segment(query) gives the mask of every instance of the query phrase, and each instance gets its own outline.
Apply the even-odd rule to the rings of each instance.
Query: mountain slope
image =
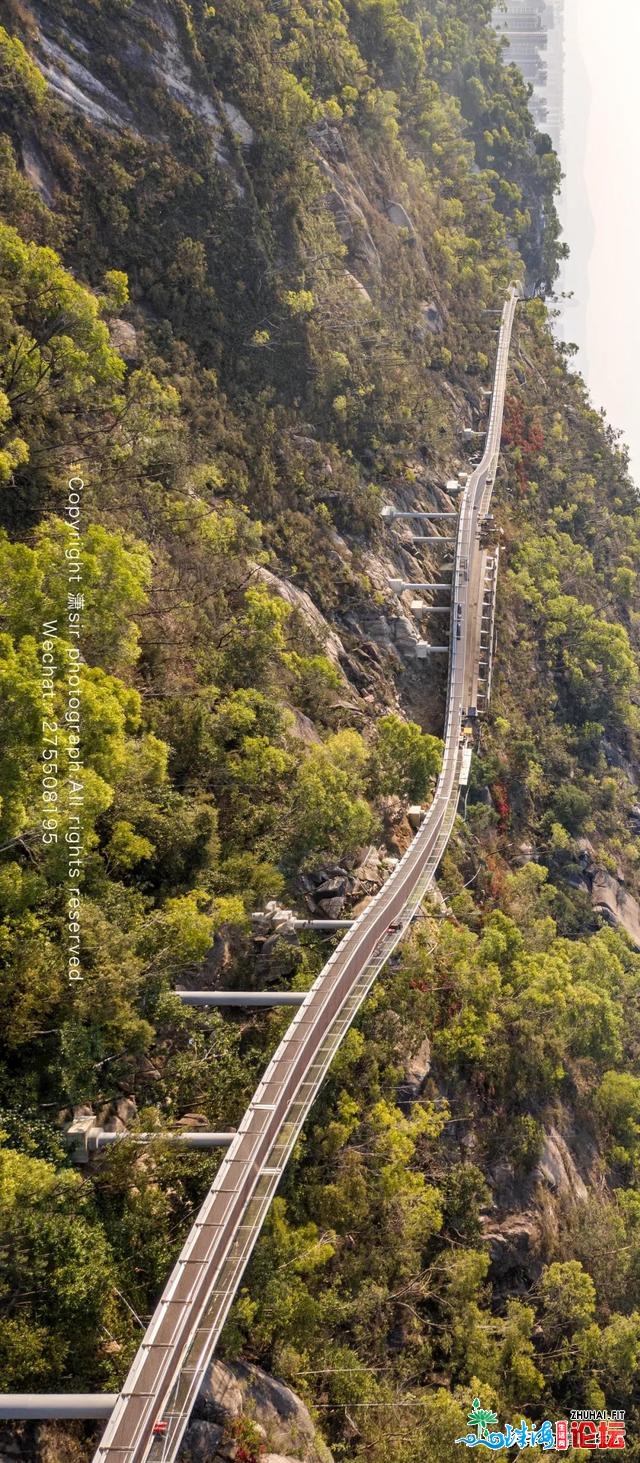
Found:
[[[327,949],[314,938],[253,940],[250,915],[272,897],[307,910],[328,887],[338,913],[369,893],[409,836],[406,803],[428,799],[438,763],[445,672],[415,663],[416,624],[386,586],[392,572],[416,578],[439,562],[380,525],[380,505],[449,507],[444,485],[474,450],[464,429],[482,430],[495,341],[495,316],[520,251],[530,292],[551,290],[561,252],[554,202],[559,163],[531,123],[518,73],[504,68],[484,0],[287,0],[284,4],[4,3],[0,5],[0,279],[2,343],[1,839],[2,1207],[17,1259],[4,1261],[0,1386],[61,1387],[116,1387],[217,1159],[119,1148],[78,1178],[60,1144],[61,1123],[83,1104],[111,1123],[166,1127],[192,1113],[211,1127],[233,1126],[282,1028],[281,1016],[224,1019],[183,1010],[170,992],[188,982],[309,984]],[[452,1459],[474,1394],[512,1419],[582,1405],[633,1406],[637,1318],[638,956],[597,911],[633,929],[638,879],[637,582],[640,512],[623,456],[553,339],[546,305],[536,297],[520,308],[498,496],[504,533],[493,715],[483,731],[466,816],[441,872],[450,918],[426,920],[402,964],[381,983],[339,1058],[227,1328],[225,1347],[275,1370],[312,1402],[336,1455],[400,1463],[409,1445],[428,1461]],[[81,476],[83,760],[82,981],[68,981],[67,805],[42,798],[42,625],[57,619],[60,666],[73,646],[68,570],[76,544],[68,481]],[[63,772],[72,753],[65,668],[51,691]],[[24,1457],[85,1456],[83,1437],[24,1438]]]

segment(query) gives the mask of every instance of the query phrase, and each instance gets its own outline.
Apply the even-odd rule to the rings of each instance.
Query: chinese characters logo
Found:
[[[471,1430],[465,1437],[456,1439],[456,1443],[463,1443],[469,1448],[482,1447],[494,1452],[511,1447],[522,1449],[538,1447],[547,1452],[566,1452],[570,1447],[578,1449],[612,1450],[625,1448],[625,1413],[620,1411],[572,1411],[569,1418],[552,1423],[548,1420],[530,1426],[523,1420],[517,1428],[508,1423],[502,1428],[493,1410],[483,1408],[479,1398],[475,1398],[467,1422]]]

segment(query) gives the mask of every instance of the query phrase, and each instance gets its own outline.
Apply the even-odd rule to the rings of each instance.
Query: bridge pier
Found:
[[[320,918],[300,918],[293,915],[292,911],[280,910],[273,915],[267,910],[254,912],[251,917],[254,923],[261,921],[271,926],[275,934],[280,929],[291,928],[296,929],[313,929],[326,930],[351,928],[354,922],[351,918],[336,919]]]
[[[45,1394],[15,1393],[17,1394],[0,1394],[0,1420],[26,1420],[105,1419],[109,1417],[114,1409],[118,1394],[87,1394],[81,1393],[59,1394]]]
[[[282,991],[192,991],[179,989],[174,992],[187,1006],[202,1007],[207,1006],[225,1008],[230,1007],[261,1008],[283,1006],[300,1006],[304,1001],[306,992]]]
[[[391,590],[398,594],[410,589],[418,591],[451,591],[452,586],[451,582],[440,582],[436,583],[428,582],[413,582],[405,581],[400,579],[390,578],[388,582]]]
[[[72,1162],[86,1164],[93,1155],[123,1140],[128,1140],[140,1145],[145,1145],[159,1139],[174,1146],[190,1149],[208,1149],[216,1147],[229,1147],[235,1136],[235,1131],[188,1130],[165,1132],[149,1132],[109,1131],[98,1126],[94,1113],[77,1118],[65,1128],[64,1139],[71,1152]]]
[[[451,537],[446,537],[439,535],[432,536],[412,535],[412,542],[415,544],[425,544],[434,546],[454,547],[456,542],[455,538]]]
[[[380,516],[385,523],[390,524],[397,520],[405,520],[409,519],[426,520],[441,517],[458,517],[457,512],[440,513],[429,510],[399,510],[390,505],[385,505],[380,512]],[[444,490],[447,496],[452,496],[463,491],[466,484],[456,479],[447,480]]]
[[[352,927],[355,922],[353,919],[306,919],[297,918],[292,921],[293,929],[307,929],[328,930],[347,929]]]

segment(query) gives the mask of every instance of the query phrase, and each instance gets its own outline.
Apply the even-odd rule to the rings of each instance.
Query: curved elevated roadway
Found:
[[[94,1463],[169,1463],[174,1460],[197,1394],[287,1160],[334,1055],[376,977],[410,923],[434,877],[455,821],[466,741],[462,730],[468,710],[475,703],[482,619],[485,558],[478,541],[478,525],[489,505],[498,462],[511,334],[520,287],[512,285],[503,309],[485,450],[462,495],[457,534],[452,599],[451,644],[443,763],[432,804],[418,834],[379,894],[351,927],[312,986],[268,1065],[166,1285],[95,1454]],[[161,1419],[166,1431],[155,1434],[154,1425]]]

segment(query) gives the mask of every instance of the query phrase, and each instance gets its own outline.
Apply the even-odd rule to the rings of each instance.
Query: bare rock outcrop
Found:
[[[491,1260],[491,1271],[494,1282],[498,1288],[503,1288],[511,1294],[523,1293],[539,1277],[542,1267],[542,1260],[540,1255],[541,1221],[538,1215],[529,1211],[510,1215],[498,1224],[493,1224],[485,1231],[484,1238],[488,1243]]]
[[[565,1140],[555,1127],[551,1126],[545,1135],[544,1145],[534,1174],[555,1196],[571,1203],[585,1201],[588,1196],[588,1190],[578,1171],[575,1161]]]
[[[431,1040],[426,1036],[418,1048],[407,1060],[405,1066],[404,1079],[398,1090],[398,1104],[405,1111],[421,1097],[431,1068]]]
[[[150,131],[150,109],[145,103],[160,84],[168,97],[206,127],[211,137],[217,161],[231,176],[232,187],[239,197],[244,191],[233,154],[234,147],[249,148],[254,140],[253,128],[234,104],[211,94],[196,75],[171,7],[159,0],[152,7],[144,0],[136,6],[136,22],[121,43],[121,60],[140,83],[139,87],[123,86],[116,90],[94,72],[90,47],[62,21],[55,21],[34,1],[33,12],[39,28],[34,34],[34,50],[38,64],[52,92],[61,104],[103,130],[130,133],[138,137],[153,135]],[[43,198],[52,189],[41,168],[36,168],[36,185]],[[150,45],[145,28],[145,22],[150,22],[154,40]]]
[[[307,592],[298,588],[289,581],[279,577],[261,565],[255,565],[255,573],[267,586],[270,590],[299,612],[311,629],[326,655],[334,664],[339,665],[340,660],[345,654],[345,649],[340,639],[332,629]]]
[[[138,1113],[136,1101],[133,1096],[127,1096],[102,1105],[98,1110],[96,1116],[97,1126],[108,1132],[125,1133],[137,1119]],[[90,1114],[91,1110],[74,1108],[74,1117]]]
[[[386,211],[390,222],[396,227],[406,229],[410,234],[415,234],[415,227],[409,215],[403,205],[396,201],[389,201]]]
[[[505,1156],[495,1163],[487,1174],[492,1193],[492,1204],[484,1220],[484,1239],[488,1243],[491,1260],[491,1277],[495,1287],[502,1295],[521,1293],[537,1280],[559,1230],[561,1216],[585,1202],[589,1196],[589,1188],[578,1168],[579,1163],[588,1180],[592,1180],[595,1151],[588,1132],[568,1130],[566,1139],[554,1122],[549,1122],[544,1132],[537,1162],[525,1175]]]
[[[380,280],[382,269],[380,256],[371,226],[377,211],[366,194],[349,163],[345,147],[339,130],[321,122],[314,130],[313,136],[319,153],[319,166],[327,181],[328,188],[326,200],[334,219],[337,232],[348,251],[348,259],[356,271],[362,272],[375,283]]]
[[[372,303],[371,295],[362,282],[350,271],[345,269],[344,276],[346,282],[357,300],[362,304],[369,307]]]
[[[286,1384],[270,1376],[254,1364],[241,1361],[226,1363],[215,1361],[209,1371],[196,1403],[194,1421],[187,1432],[182,1459],[185,1463],[219,1463],[233,1456],[234,1425],[243,1417],[257,1425],[267,1447],[266,1460],[284,1460],[288,1463],[332,1463],[332,1455],[317,1431],[306,1404]],[[209,1454],[202,1450],[207,1444],[205,1428],[209,1430]]]
[[[400,857],[405,853],[414,836],[414,831],[410,824],[403,804],[400,798],[395,795],[389,795],[383,799],[383,810],[385,837],[388,846],[393,853]]]
[[[42,151],[33,137],[21,139],[21,154],[24,171],[26,176],[44,203],[50,207],[55,204],[56,182],[53,173]]]
[[[353,912],[353,905],[376,894],[389,875],[389,864],[385,849],[379,849],[372,845],[360,851],[356,860],[348,860],[348,866],[323,867],[300,876],[299,883],[310,916],[331,919],[339,918],[348,910]]]
[[[233,963],[234,955],[229,928],[224,926],[214,933],[211,947],[200,966],[188,969],[181,975],[180,984],[183,989],[203,989],[212,990],[223,984],[226,973]]]
[[[132,324],[120,317],[110,319],[109,326],[109,333],[112,344],[125,361],[134,362],[140,358],[140,349],[136,330]]]
[[[85,50],[83,43],[70,36],[68,48],[62,46],[42,32],[38,39],[40,68],[52,91],[63,104],[80,113],[102,127],[135,130],[133,114],[129,106],[91,72],[88,66],[79,61],[75,51]]]
[[[222,1427],[214,1423],[201,1419],[196,1419],[190,1423],[182,1446],[178,1455],[179,1463],[223,1463],[227,1463],[233,1456],[235,1450],[232,1438],[226,1434]]]
[[[593,875],[591,893],[593,907],[607,923],[615,927],[621,927],[627,934],[637,949],[640,949],[640,905],[619,880],[599,867]]]
[[[297,707],[287,707],[292,720],[292,731],[295,738],[308,746],[320,744],[322,739],[313,721]]]
[[[615,876],[598,863],[597,851],[587,838],[581,837],[576,842],[577,857],[564,871],[565,881],[575,888],[581,889],[590,896],[594,912],[610,926],[624,930],[636,948],[640,950],[640,904],[625,886],[621,869]]]
[[[441,311],[434,302],[422,301],[419,307],[419,318],[417,328],[423,339],[426,334],[437,336],[444,334],[444,322]]]
[[[299,1461],[285,1456],[281,1454],[269,1453],[263,1456],[262,1463],[299,1463]]]

